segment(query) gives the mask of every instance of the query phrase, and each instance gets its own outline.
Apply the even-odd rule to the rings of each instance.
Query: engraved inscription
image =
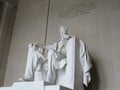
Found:
[[[64,18],[64,19],[74,17],[80,15],[86,14],[90,12],[90,10],[92,10],[96,8],[97,7],[95,3],[96,2],[82,2],[80,3],[79,3],[75,5],[69,7],[64,10],[62,10],[58,13],[58,17],[59,19]]]

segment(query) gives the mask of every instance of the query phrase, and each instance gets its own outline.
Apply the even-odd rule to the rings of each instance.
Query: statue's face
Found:
[[[63,36],[67,34],[67,32],[66,28],[62,27],[60,27],[60,35]]]

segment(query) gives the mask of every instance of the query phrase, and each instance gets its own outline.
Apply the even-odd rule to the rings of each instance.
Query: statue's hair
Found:
[[[67,33],[69,30],[67,26],[65,26],[61,25],[60,27],[59,25],[59,29],[64,28],[64,29]]]

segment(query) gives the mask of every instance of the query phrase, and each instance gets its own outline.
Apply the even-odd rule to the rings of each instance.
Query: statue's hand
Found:
[[[34,47],[32,46],[36,47],[34,46],[39,46],[37,42],[35,43],[31,43],[30,42],[29,47]]]
[[[39,48],[39,47],[38,43],[31,43],[27,46],[30,46],[28,47],[34,50],[38,50]]]
[[[33,45],[33,43],[31,43],[27,46],[32,47]]]

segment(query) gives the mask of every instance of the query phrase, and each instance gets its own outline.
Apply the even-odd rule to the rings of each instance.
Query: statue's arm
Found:
[[[80,40],[80,60],[83,71],[83,82],[87,87],[90,82],[91,80],[90,70],[92,67],[92,66],[88,52],[88,51],[84,43]]]
[[[43,61],[46,61],[47,60],[46,55],[44,55],[41,53],[40,52],[40,56]]]

